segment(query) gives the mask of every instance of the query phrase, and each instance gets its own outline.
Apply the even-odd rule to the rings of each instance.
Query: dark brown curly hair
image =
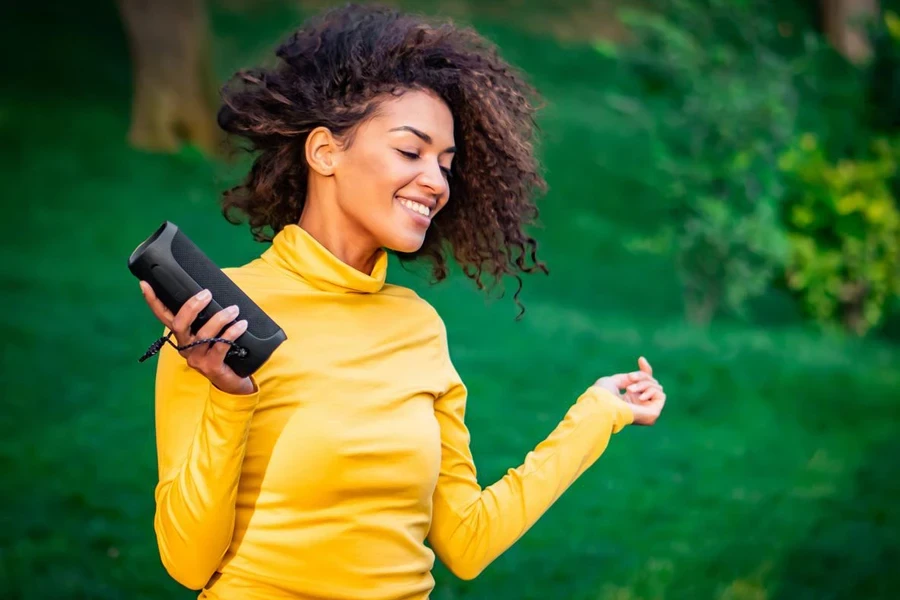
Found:
[[[223,195],[222,208],[226,219],[235,224],[246,218],[257,241],[268,241],[287,224],[297,223],[307,195],[307,173],[304,148],[309,131],[323,125],[350,144],[354,128],[374,112],[379,97],[412,89],[430,90],[447,103],[453,116],[457,149],[450,182],[450,203],[435,216],[419,252],[395,253],[403,262],[423,258],[431,261],[434,283],[446,278],[449,253],[481,290],[486,289],[481,277],[489,275],[497,285],[507,274],[517,278],[516,303],[522,287],[521,272],[549,271],[536,257],[537,243],[524,229],[539,217],[534,197],[547,189],[534,155],[536,91],[475,31],[380,7],[351,5],[322,13],[293,34],[276,49],[277,67],[240,70],[223,89],[223,104],[217,117],[221,129],[247,142],[247,150],[258,154],[244,181]]]

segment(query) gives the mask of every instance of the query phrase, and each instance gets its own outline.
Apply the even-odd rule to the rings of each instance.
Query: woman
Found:
[[[523,230],[536,213],[532,196],[543,187],[531,149],[533,107],[526,84],[474,33],[380,9],[352,7],[326,13],[290,37],[278,50],[279,67],[239,73],[236,86],[226,87],[219,122],[226,131],[247,140],[259,154],[244,183],[224,195],[226,216],[245,215],[259,240],[274,232],[271,246],[252,262],[225,272],[284,328],[289,338],[254,376],[241,379],[223,363],[228,344],[165,347],[159,356],[156,397],[159,478],[155,527],[162,561],[171,576],[206,599],[426,599],[432,591],[435,554],[460,578],[471,579],[526,532],[574,480],[598,458],[614,434],[630,423],[653,424],[666,398],[643,358],[638,371],[602,378],[587,387],[552,433],[515,469],[485,490],[477,481],[464,418],[468,392],[451,363],[444,324],[432,308],[410,290],[385,283],[389,251],[405,260],[430,259],[436,280],[446,276],[449,251],[480,287],[482,274],[498,278],[544,268],[535,261],[535,242]],[[201,294],[172,315],[141,281],[147,304],[181,346],[217,333],[240,315],[226,308],[193,337],[188,327],[210,296]],[[234,341],[247,327],[240,319],[221,336]]]

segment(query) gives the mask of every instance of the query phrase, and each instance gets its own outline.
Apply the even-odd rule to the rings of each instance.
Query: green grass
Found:
[[[552,276],[526,279],[524,321],[515,323],[511,299],[486,301],[467,280],[457,278],[433,288],[393,265],[391,280],[413,287],[435,305],[448,323],[454,360],[472,392],[468,420],[482,484],[493,482],[547,434],[581,390],[600,375],[633,368],[639,354],[650,358],[671,399],[663,418],[654,429],[630,428],[615,438],[606,454],[521,541],[472,582],[457,581],[439,565],[434,599],[478,598],[657,599],[661,598],[802,599],[900,597],[900,517],[898,484],[900,351],[886,342],[841,340],[807,329],[777,294],[760,304],[782,310],[748,324],[722,322],[703,332],[683,323],[678,290],[668,259],[628,253],[629,239],[652,228],[663,217],[648,169],[649,145],[601,106],[602,91],[625,84],[612,66],[591,51],[484,22],[483,27],[548,95],[542,150],[552,191],[543,205],[540,245]],[[124,264],[130,251],[164,218],[177,222],[222,265],[243,263],[261,250],[245,232],[220,219],[215,201],[227,172],[188,153],[162,157],[130,150],[126,144],[130,79],[127,50],[114,14],[109,7],[59,4],[49,16],[23,10],[4,19],[0,50],[14,61],[0,100],[6,218],[0,225],[2,323],[8,339],[0,351],[4,387],[0,436],[0,597],[7,599],[194,598],[167,577],[158,559],[152,529],[155,470],[152,393],[154,365],[136,360],[159,331]],[[221,13],[215,21],[223,73],[271,44],[285,26],[284,14],[269,10],[252,17]]]

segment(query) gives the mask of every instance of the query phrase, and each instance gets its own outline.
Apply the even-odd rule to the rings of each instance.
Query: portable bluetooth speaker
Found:
[[[237,339],[224,361],[238,376],[245,377],[255,372],[287,338],[283,330],[255,303],[173,223],[167,221],[135,249],[128,261],[129,270],[140,280],[146,281],[169,310],[176,314],[185,302],[205,288],[211,292],[212,298],[190,326],[194,335],[214,315],[226,306],[235,305],[239,307],[239,318],[247,320],[247,330]],[[220,335],[236,321],[231,322],[215,335]],[[155,353],[166,339],[162,337],[157,348],[148,354]]]

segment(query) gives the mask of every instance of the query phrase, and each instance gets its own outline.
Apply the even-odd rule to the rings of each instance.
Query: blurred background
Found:
[[[457,581],[439,563],[434,600],[462,598],[649,600],[674,598],[771,600],[900,598],[900,436],[900,171],[900,0],[569,0],[397,0],[394,5],[474,25],[544,93],[539,150],[550,186],[535,235],[552,274],[524,279],[525,318],[517,322],[511,282],[504,297],[485,297],[460,273],[432,288],[422,274],[392,266],[388,280],[412,287],[435,306],[447,322],[454,361],[471,390],[468,419],[481,484],[493,483],[546,436],[581,391],[599,376],[634,369],[639,355],[647,356],[670,399],[655,428],[629,428],[528,534],[472,582]],[[0,10],[0,130],[5,217],[0,223],[0,294],[3,320],[0,466],[0,599],[192,599],[165,574],[158,557],[152,526],[156,477],[153,412],[154,361],[136,362],[160,331],[125,264],[129,253],[165,219],[173,220],[221,266],[242,265],[265,249],[219,215],[218,195],[242,176],[250,158],[222,155],[215,126],[216,88],[236,69],[273,61],[273,47],[310,14],[331,4],[316,0],[164,0],[5,2]]]

